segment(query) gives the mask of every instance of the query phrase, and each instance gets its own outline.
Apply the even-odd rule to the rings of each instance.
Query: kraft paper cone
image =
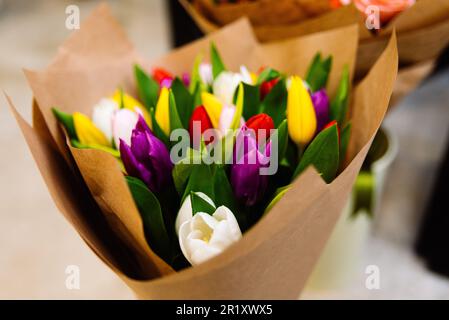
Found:
[[[34,119],[33,128],[26,124],[9,101],[15,115],[58,208],[62,211],[95,253],[126,282],[139,298],[169,299],[212,299],[297,298],[340,214],[373,138],[381,123],[388,105],[397,71],[397,59],[396,39],[394,34],[387,48],[369,74],[354,91],[352,108],[353,128],[348,154],[348,167],[330,184],[325,184],[314,169],[310,168],[294,181],[292,188],[276,206],[239,241],[222,254],[198,266],[176,273],[152,252],[144,240],[142,223],[117,162],[110,155],[100,151],[69,148],[63,133],[51,114],[51,107],[56,106],[66,112],[81,111],[90,115],[93,104],[120,85],[133,94],[132,66],[137,61],[146,66],[163,66],[176,73],[191,70],[195,54],[208,50],[211,39],[215,42],[227,66],[234,70],[242,63],[252,68],[268,65],[288,73],[304,74],[309,63],[317,51],[334,55],[334,63],[329,81],[329,92],[334,92],[345,63],[353,73],[358,37],[356,26],[266,45],[259,45],[246,19],[240,21],[152,62],[140,59],[105,5],[101,5],[65,43],[54,61],[45,71],[26,73],[35,97]],[[114,50],[106,50],[107,43],[114,43]],[[77,171],[70,169],[71,164]]]
[[[419,0],[416,4],[396,17],[384,28],[375,34],[366,29],[364,19],[360,12],[352,5],[346,6],[325,14],[299,21],[294,21],[288,24],[258,24],[254,26],[256,37],[263,42],[270,42],[338,28],[355,23],[359,23],[360,27],[359,37],[360,41],[358,52],[355,79],[362,79],[373,65],[385,48],[394,29],[397,31],[400,66],[404,67],[434,59],[449,45],[449,0]],[[195,5],[197,1],[179,0],[203,32],[207,34],[219,28],[220,24],[213,20],[206,10],[200,5]]]

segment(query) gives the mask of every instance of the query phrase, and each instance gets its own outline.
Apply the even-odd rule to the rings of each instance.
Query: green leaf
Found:
[[[344,128],[341,133],[340,139],[339,166],[339,167],[344,164],[343,163],[345,159],[346,154],[348,145],[349,143],[351,131],[351,123],[348,123]]]
[[[201,91],[202,93],[201,84],[199,83],[197,83],[194,90],[193,95],[192,93],[193,98],[192,105],[193,110],[198,106],[202,105]]]
[[[342,75],[338,89],[336,95],[332,101],[330,105],[330,120],[336,120],[340,126],[343,126],[346,116],[348,107],[349,99],[349,90],[350,84],[349,73],[349,69],[347,65],[343,69]]]
[[[120,109],[124,109],[125,108],[124,97],[124,92],[122,88],[119,88],[119,92],[120,100],[119,107]]]
[[[264,212],[264,215],[270,211],[280,200],[290,188],[291,186],[292,185],[288,185],[277,189],[272,199],[266,208]]]
[[[232,122],[230,128],[232,130],[237,130],[240,126],[241,119],[243,111],[244,97],[244,88],[242,83],[240,83],[238,89],[236,104],[236,107]]]
[[[73,139],[71,139],[71,143],[73,147],[80,149],[94,149],[104,151],[110,154],[115,157],[115,158],[120,159],[120,153],[118,150],[105,146],[97,144],[88,145],[84,144],[83,144],[77,140]]]
[[[74,125],[73,115],[65,113],[61,111],[56,108],[52,108],[52,112],[59,122],[63,125],[66,130],[68,134],[70,139],[73,139],[78,140],[77,134]]]
[[[175,97],[172,90],[170,90],[169,95],[169,111],[170,131],[181,128],[185,129],[182,123],[178,112],[178,108],[176,102]]]
[[[212,41],[210,50],[213,78],[216,79],[221,72],[226,70],[226,69],[214,43]]]
[[[250,84],[243,83],[243,90],[244,94],[243,103],[243,115],[244,119],[248,119],[258,113],[258,110],[260,102],[260,91],[258,86],[248,85]]]
[[[139,66],[135,64],[134,70],[137,86],[138,93],[141,100],[148,111],[153,107],[155,107],[157,103],[159,91],[159,84],[151,77]]]
[[[195,58],[191,74],[191,81],[189,86],[189,90],[192,95],[195,91],[197,86],[201,84],[201,78],[199,72],[199,67],[203,59],[203,55],[200,53]]]
[[[278,127],[283,120],[286,119],[287,94],[286,84],[285,79],[281,79],[272,89],[267,95],[263,101],[260,108],[261,109],[259,113],[265,113],[270,116],[273,120],[275,127]]]
[[[259,75],[257,81],[257,85],[259,85],[266,81],[269,81],[276,78],[280,76],[280,73],[276,70],[269,68],[265,68]]]
[[[208,213],[206,214],[213,215],[215,212],[216,208],[197,194],[197,193],[192,191],[191,193],[190,191],[190,199],[192,208],[192,212],[194,216],[198,212]]]
[[[270,140],[276,139],[277,137],[278,141],[278,161],[280,162],[284,157],[286,153],[288,144],[289,137],[288,134],[288,128],[287,119],[284,119],[281,123],[277,129],[277,130],[270,138]],[[272,153],[273,152],[277,151],[272,149]]]
[[[142,181],[134,177],[126,176],[125,178],[134,200],[141,216],[143,223],[145,236],[149,245],[153,251],[166,261],[171,261],[171,244],[169,236],[166,229],[160,203],[156,197],[146,186]]]
[[[314,58],[308,70],[306,77],[307,82],[311,88],[312,92],[315,92],[327,86],[328,79],[332,64],[332,57],[330,56],[323,61],[321,55],[319,52]]]
[[[197,165],[201,162],[202,155],[199,151],[189,148],[187,154],[185,161],[181,161],[176,163],[172,171],[172,175],[174,180],[175,187],[179,195],[182,196],[188,180],[193,169]]]
[[[215,202],[214,188],[213,177],[213,173],[212,166],[204,164],[197,164],[194,165],[191,173],[188,179],[188,182],[183,195],[181,202],[182,204],[186,196],[193,192],[202,192],[211,198]]]
[[[333,125],[319,133],[305,151],[293,175],[294,178],[304,171],[308,166],[313,165],[321,175],[326,182],[330,183],[336,176],[339,164],[339,146],[337,125]]]
[[[171,89],[173,93],[175,100],[178,113],[181,121],[184,128],[188,128],[190,118],[193,111],[193,97],[187,89],[179,78],[175,78],[172,83]]]
[[[238,208],[236,200],[229,181],[227,176],[223,165],[218,165],[215,170],[214,181],[214,186],[216,201],[217,206],[223,205],[227,207],[232,211],[236,211]]]

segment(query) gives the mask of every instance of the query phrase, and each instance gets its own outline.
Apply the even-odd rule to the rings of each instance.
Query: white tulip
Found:
[[[247,69],[243,65],[241,68],[241,73],[235,73],[227,71],[224,71],[220,73],[213,83],[213,94],[224,104],[230,105],[233,104],[233,99],[235,91],[241,81],[249,84],[253,83],[251,77]]]
[[[118,104],[114,100],[110,99],[103,98],[93,107],[93,111],[92,120],[95,126],[106,136],[109,141],[112,141],[113,136],[112,133],[112,119],[115,111],[119,109]]]
[[[112,120],[112,132],[116,147],[119,148],[121,138],[124,141],[129,145],[131,145],[131,137],[132,131],[135,127],[137,123],[138,119],[138,113],[132,111],[128,109],[118,109],[114,114]]]
[[[182,224],[191,219],[192,219],[193,215],[193,211],[191,201],[191,197],[189,194],[185,199],[180,209],[176,218],[175,225],[175,230],[177,234],[179,234],[179,230]],[[212,206],[215,208],[215,205],[213,201],[205,194],[201,192],[195,192],[196,195],[200,197],[207,202]]]
[[[232,105],[224,105],[220,114],[220,116],[218,126],[218,130],[221,137],[226,135],[228,129],[230,129],[233,120],[235,115],[236,107]],[[241,117],[240,122],[240,126],[239,128],[243,126],[245,122],[243,118],[244,117]]]
[[[237,221],[233,213],[226,206],[219,206],[213,215],[201,212],[195,214],[190,220],[183,223],[180,228],[179,233],[179,241],[182,252],[188,261],[194,266],[202,263],[219,254],[231,245],[241,239],[242,234]]]
[[[246,67],[242,65],[240,68],[240,73],[242,77],[242,81],[248,84],[253,84],[253,80],[250,73]]]
[[[201,63],[199,66],[199,75],[201,80],[204,84],[211,85],[213,82],[213,77],[212,68],[211,64],[207,63]]]

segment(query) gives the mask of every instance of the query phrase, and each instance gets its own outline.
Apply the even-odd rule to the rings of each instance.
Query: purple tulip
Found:
[[[182,76],[182,81],[185,86],[188,87],[190,86],[191,80],[190,75],[187,73],[183,73]]]
[[[120,138],[120,152],[122,161],[126,170],[129,175],[140,179],[148,186],[151,191],[156,192],[160,191],[172,181],[171,174],[173,166],[168,150],[162,141],[155,137],[146,123],[143,117],[139,114],[139,118],[135,128],[133,129],[131,137],[131,147]]]
[[[161,81],[160,86],[161,88],[165,87],[166,88],[171,88],[173,80],[172,78],[165,78]]]
[[[316,132],[319,133],[329,121],[329,99],[324,89],[321,89],[311,95],[312,102],[314,106],[317,120],[317,128]]]
[[[241,130],[241,131],[237,137],[234,149],[234,161],[231,170],[231,182],[236,198],[247,206],[252,206],[258,202],[263,197],[268,185],[268,175],[260,175],[260,168],[269,166],[269,160],[271,149],[271,143],[269,142],[265,147],[265,153],[260,152],[253,130],[248,130],[245,125]]]

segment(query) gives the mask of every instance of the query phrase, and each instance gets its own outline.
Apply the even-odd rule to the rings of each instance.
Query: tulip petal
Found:
[[[100,129],[105,135],[108,140],[111,141],[113,137],[112,132],[112,118],[116,110],[120,109],[118,105],[113,99],[101,99],[98,104],[96,104],[93,108],[92,121],[98,129]]]
[[[311,98],[314,106],[317,120],[317,126],[316,133],[320,132],[329,121],[329,99],[324,89],[322,89],[312,94]]]
[[[123,98],[123,106],[124,108],[137,113],[141,114],[149,125],[151,128],[151,117],[150,115],[142,104],[137,100],[133,97],[117,89],[112,98],[120,107]]]
[[[112,122],[112,126],[113,134],[116,146],[120,143],[119,139],[124,140],[127,144],[131,144],[131,138],[132,132],[138,120],[138,115],[134,112],[127,109],[121,109],[116,111],[113,117]]]
[[[119,148],[122,161],[126,171],[128,175],[141,179],[151,190],[154,190],[151,185],[152,181],[152,175],[150,171],[146,169],[143,165],[139,163],[132,152],[130,147],[122,140],[120,140]]]
[[[160,95],[156,106],[155,115],[156,120],[159,126],[166,135],[169,136],[170,134],[170,128],[169,105],[169,91],[167,88],[163,87],[162,89],[161,87]]]
[[[219,126],[219,121],[223,106],[221,102],[213,95],[207,92],[203,92],[201,95],[203,104],[208,114],[214,128],[218,128]]]
[[[109,147],[111,144],[106,137],[92,122],[87,116],[76,111],[73,115],[74,126],[79,142],[86,145],[94,144],[101,145]]]
[[[288,91],[287,106],[288,132],[293,141],[299,145],[303,146],[310,142],[313,137],[314,137],[317,125],[317,121],[313,104],[309,93],[303,83],[302,79],[296,76],[292,76],[291,85]]]

